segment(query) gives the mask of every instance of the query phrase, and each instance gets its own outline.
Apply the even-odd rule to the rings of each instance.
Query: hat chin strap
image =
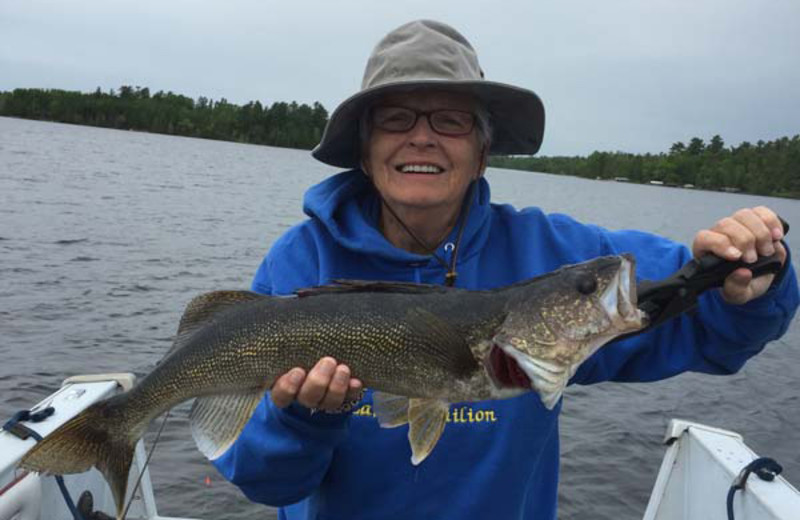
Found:
[[[485,173],[485,171],[488,166],[488,152],[489,144],[487,143],[482,146],[480,154],[481,162],[479,167],[478,174],[475,180],[480,179]]]

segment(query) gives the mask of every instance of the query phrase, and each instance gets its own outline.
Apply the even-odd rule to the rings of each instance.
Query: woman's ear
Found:
[[[365,160],[362,155],[362,157],[360,160],[360,168],[365,175],[369,178],[371,178],[371,176],[368,170],[366,161]]]

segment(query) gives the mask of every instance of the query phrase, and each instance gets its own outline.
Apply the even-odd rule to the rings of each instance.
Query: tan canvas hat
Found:
[[[386,94],[432,88],[470,94],[484,105],[490,115],[493,132],[490,154],[534,154],[541,145],[544,128],[544,107],[538,96],[532,91],[506,84],[484,80],[475,50],[463,36],[450,26],[436,21],[418,20],[406,24],[390,32],[378,44],[369,58],[360,91],[340,104],[331,115],[320,142],[311,153],[315,158],[330,165],[353,169],[360,165],[360,143],[358,131],[360,115],[376,99]]]

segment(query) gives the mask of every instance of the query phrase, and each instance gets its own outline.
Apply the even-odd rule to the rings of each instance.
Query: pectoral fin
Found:
[[[449,404],[443,401],[432,399],[410,399],[408,409],[409,432],[408,437],[412,452],[411,462],[415,465],[420,464],[432,451],[441,436],[445,426],[449,411]]]
[[[238,437],[264,395],[264,389],[255,389],[250,392],[218,395],[198,398],[193,405],[190,416],[192,434],[198,448],[208,459],[213,460],[222,455],[233,443]]]

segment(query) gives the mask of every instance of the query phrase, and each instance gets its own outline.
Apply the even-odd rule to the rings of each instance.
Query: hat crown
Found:
[[[360,135],[359,123],[366,109],[384,96],[401,93],[406,94],[423,89],[445,90],[471,96],[490,113],[492,132],[489,154],[533,154],[539,149],[544,131],[544,108],[538,96],[532,91],[507,84],[485,80],[475,51],[466,38],[453,28],[443,23],[429,20],[418,20],[406,24],[390,32],[379,42],[368,59],[360,91],[342,102],[332,113],[319,144],[312,153],[315,158],[330,165],[352,168],[360,167],[363,142]]]
[[[474,81],[483,79],[483,74],[475,51],[466,38],[453,28],[443,23],[429,20],[418,20],[403,25],[389,33],[380,41],[373,51],[368,61],[362,83],[362,90],[392,83],[423,81]]]

